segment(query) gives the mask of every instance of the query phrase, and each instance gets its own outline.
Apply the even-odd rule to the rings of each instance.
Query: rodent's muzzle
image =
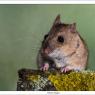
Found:
[[[43,50],[42,48],[43,53],[47,55],[53,51],[53,49],[48,42],[47,42],[43,44]]]

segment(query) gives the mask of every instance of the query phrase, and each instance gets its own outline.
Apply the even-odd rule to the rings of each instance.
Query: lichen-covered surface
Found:
[[[17,83],[17,90],[20,91],[56,91],[54,90],[61,91],[94,91],[95,89],[95,72],[87,71],[79,72],[75,72],[73,71],[69,73],[64,74],[57,71],[49,72],[45,72],[33,70],[27,69],[22,69],[18,71],[19,75],[19,79]]]
[[[41,71],[31,70],[27,69],[23,69],[18,72],[19,74],[19,79],[17,83],[17,90],[20,91],[55,91],[56,90],[52,83],[51,82],[48,78],[48,73],[45,73]]]

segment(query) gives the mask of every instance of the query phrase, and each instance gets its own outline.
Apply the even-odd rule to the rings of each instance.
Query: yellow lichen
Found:
[[[30,75],[32,76],[28,76],[27,79],[28,80],[36,81],[35,80],[37,81],[39,76],[40,75]]]
[[[47,78],[50,82],[51,80],[52,85],[53,84],[57,91],[91,91],[95,90],[95,72],[89,72],[85,71],[87,72],[83,71],[85,72],[70,72],[69,74],[65,74],[55,73],[57,74],[50,73]],[[31,81],[35,80],[38,80],[40,75],[30,75],[28,78],[28,80],[33,80]]]
[[[94,73],[86,72],[87,73],[83,72],[85,73],[81,72],[72,72],[69,74],[59,74],[59,76],[57,75],[52,75],[54,74],[49,75],[48,79],[52,82],[58,91],[69,91],[67,90],[71,91],[75,91],[86,90],[91,90],[89,91],[93,90],[91,91],[95,90],[95,73],[93,72]]]

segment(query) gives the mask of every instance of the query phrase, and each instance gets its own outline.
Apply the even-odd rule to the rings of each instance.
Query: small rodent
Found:
[[[49,33],[44,36],[44,41],[43,39],[41,47],[38,53],[37,59],[38,67],[41,70],[46,71],[52,69],[58,69],[62,72],[67,72],[71,70],[77,71],[81,71],[86,69],[88,57],[88,51],[87,46],[84,41],[80,35],[77,31],[76,27],[76,23],[70,24],[66,24],[61,22],[60,19],[60,15],[58,15],[55,20],[52,27],[49,32]]]

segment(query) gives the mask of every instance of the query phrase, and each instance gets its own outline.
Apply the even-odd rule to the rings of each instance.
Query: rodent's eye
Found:
[[[62,36],[58,36],[57,41],[61,43],[64,43],[64,37]]]
[[[48,36],[48,35],[47,33],[44,37],[45,40]]]

